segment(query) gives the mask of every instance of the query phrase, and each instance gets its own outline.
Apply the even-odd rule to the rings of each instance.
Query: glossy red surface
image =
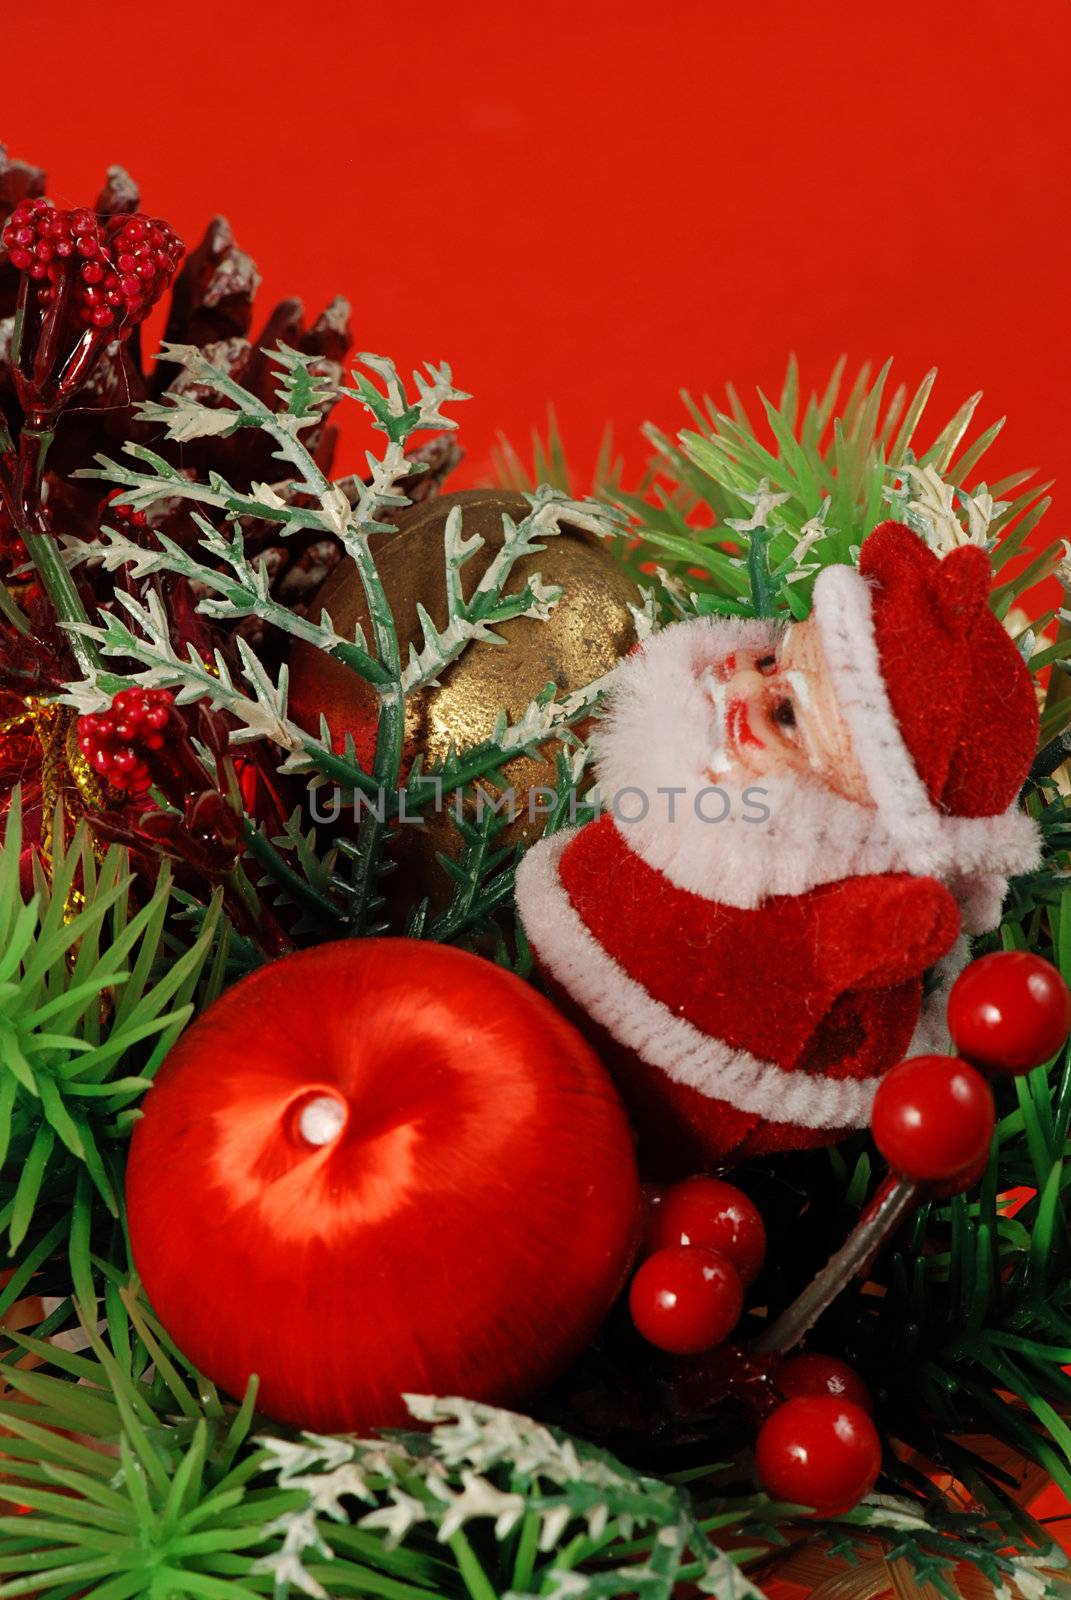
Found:
[[[728,1337],[738,1321],[743,1306],[743,1287],[737,1270],[724,1255],[704,1247],[673,1245],[658,1250],[641,1264],[630,1287],[629,1304],[633,1322],[642,1336],[660,1349],[677,1355],[708,1351]]]
[[[405,1392],[455,1394],[509,1404],[530,1395],[586,1346],[623,1282],[634,1240],[638,1193],[631,1134],[609,1080],[588,1044],[531,988],[500,968],[455,949],[412,941],[364,940],[329,945],[275,962],[232,988],[182,1037],[149,1094],[131,1146],[126,1195],[134,1259],[156,1312],[185,1353],[225,1390],[237,1396],[256,1372],[264,1411],[298,1426],[331,1431],[403,1422]]]
[[[949,1179],[976,1166],[988,1148],[995,1124],[994,1100],[988,1083],[973,1067],[953,1056],[919,1056],[903,1062],[889,1071],[880,1083],[872,1109],[871,1130],[878,1149],[896,1172],[920,1181]]]
[[[736,1268],[746,1289],[762,1267],[766,1251],[766,1231],[761,1215],[753,1201],[737,1187],[717,1178],[697,1176],[666,1189],[659,1204],[652,1211],[648,1237],[653,1250],[669,1245],[702,1245],[721,1252]]]
[[[801,1505],[826,1515],[849,1509],[868,1493],[876,1481],[881,1461],[880,1438],[868,1414],[856,1404],[827,1395],[792,1398],[776,1409],[763,1424],[756,1443],[756,1470],[761,1485],[773,1499]]]
[[[872,1398],[868,1387],[857,1371],[843,1360],[816,1352],[807,1352],[787,1359],[776,1368],[773,1376],[777,1388],[786,1399],[807,1396],[827,1396],[852,1402],[868,1412],[872,1411]]]
[[[994,1072],[1021,1073],[1043,1064],[1062,1047],[1071,1031],[1071,992],[1058,970],[1044,958],[1026,951],[995,952],[970,963],[958,977],[949,997],[948,1014],[949,1028],[958,1051],[975,1064]]]

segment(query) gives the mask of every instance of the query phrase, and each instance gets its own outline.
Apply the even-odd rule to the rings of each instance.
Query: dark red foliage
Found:
[[[165,340],[196,347],[272,409],[280,408],[278,375],[264,351],[283,343],[314,359],[323,378],[340,381],[351,340],[348,303],[339,297],[309,323],[299,300],[286,299],[262,317],[255,312],[259,273],[219,216],[178,268],[180,245],[169,225],[142,214],[139,188],[121,167],[112,167],[92,207],[60,209],[47,197],[45,172],[9,157],[0,147],[0,580],[27,618],[27,634],[0,619],[0,697],[50,695],[81,674],[28,558],[23,532],[92,543],[108,528],[149,549],[161,532],[188,549],[202,539],[186,505],[172,499],[134,510],[123,492],[81,475],[101,455],[118,458],[126,441],[148,445],[188,477],[218,473],[243,493],[254,481],[270,483],[285,500],[302,498],[261,429],[236,429],[228,436],[173,443],[136,415],[140,403],[180,393],[196,383],[182,367],[144,359],[142,321],[155,300],[167,299]],[[169,710],[164,729],[125,723],[112,710],[82,724],[83,750],[96,774],[108,780],[107,805],[90,818],[100,836],[126,844],[151,875],[160,854],[176,862],[176,877],[196,892],[219,882],[238,925],[265,946],[286,944],[268,912],[260,922],[235,887],[242,874],[242,811],[276,833],[300,796],[301,785],[278,778],[276,752],[260,742],[229,752],[230,717],[202,704]],[[272,671],[282,658],[285,640],[256,617],[221,623],[197,611],[203,595],[189,580],[163,572],[144,578],[81,561],[71,571],[89,617],[101,617],[124,591],[142,601],[153,591],[167,611],[175,650],[239,673],[237,637],[248,640]],[[281,540],[276,524],[247,517],[241,525],[248,555],[260,558],[278,601],[302,613],[342,554],[338,540],[308,532]],[[34,832],[33,765],[41,750],[32,733],[0,748],[0,810],[16,782],[22,782],[26,827]],[[414,451],[413,499],[432,495],[461,456],[449,434]],[[338,438],[326,402],[301,436],[325,474],[332,470]],[[42,477],[27,486],[28,443],[52,433]],[[342,477],[338,485],[356,502],[360,480]],[[149,779],[169,804],[156,808],[146,792]],[[12,335],[20,305],[22,334],[16,361]],[[132,665],[115,658],[107,664],[121,674]]]

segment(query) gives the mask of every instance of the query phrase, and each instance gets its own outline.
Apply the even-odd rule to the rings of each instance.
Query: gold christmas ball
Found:
[[[427,769],[441,764],[452,745],[459,753],[489,738],[501,710],[514,722],[551,682],[562,696],[582,688],[611,669],[636,641],[635,624],[628,606],[642,603],[638,588],[599,537],[567,526],[540,551],[521,557],[512,568],[506,592],[519,592],[534,574],[564,591],[546,620],[521,615],[495,627],[502,644],[472,641],[438,680],[410,694],[406,702],[404,776],[419,753]],[[462,589],[468,599],[503,543],[503,514],[518,522],[531,508],[523,495],[499,489],[477,489],[446,494],[405,510],[392,529],[372,538],[373,553],[395,621],[403,663],[424,642],[417,609],[422,604],[439,629],[448,622],[443,541],[447,519],[454,506],[462,508],[464,537],[478,534],[484,543],[461,568]],[[290,708],[297,722],[316,731],[323,713],[337,749],[351,734],[362,766],[370,770],[375,744],[377,696],[360,677],[313,646],[297,641],[290,656]],[[520,755],[502,768],[489,790],[510,786],[515,792],[516,821],[504,830],[500,842],[511,843],[537,836],[543,820],[528,820],[528,794],[534,786],[555,786],[558,742],[549,740],[535,759]],[[372,629],[363,591],[353,560],[346,558],[334,571],[314,601],[313,614],[326,609],[338,634],[351,638],[359,624],[368,639]],[[438,849],[455,855],[459,839],[448,814],[428,818],[427,826],[401,829],[403,853],[431,864]],[[439,899],[430,880],[424,890]]]

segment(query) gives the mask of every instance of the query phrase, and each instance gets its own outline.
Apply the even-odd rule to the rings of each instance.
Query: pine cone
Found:
[[[137,402],[179,390],[191,380],[172,365],[146,363],[141,329],[136,327],[126,340],[112,344],[95,366],[76,403],[62,415],[49,457],[46,504],[54,531],[69,537],[94,539],[102,524],[115,525],[115,509],[96,482],[72,476],[101,452],[116,453],[128,439],[148,444],[193,476],[218,471],[240,490],[266,480],[285,496],[289,487],[264,435],[256,429],[179,444],[159,440],[154,430],[134,418]],[[281,342],[322,359],[324,377],[340,379],[351,342],[348,302],[337,296],[308,327],[300,300],[285,299],[271,311],[257,333],[251,336],[260,277],[252,259],[239,247],[225,218],[211,220],[199,245],[190,251],[172,287],[165,334],[167,341],[196,345],[268,404],[277,406],[276,380],[264,350]],[[340,550],[310,536],[271,549],[274,583],[296,609],[340,557]],[[0,252],[0,406],[15,437],[22,420],[10,367],[12,325],[19,274],[8,258]],[[20,202],[44,195],[47,178],[42,170],[9,158],[0,145],[0,229]],[[113,166],[93,208],[100,218],[131,214],[141,204],[138,187],[122,167]],[[418,455],[428,468],[415,486],[415,499],[433,493],[461,456],[451,439],[432,439]],[[163,504],[150,508],[146,522],[183,544],[200,538],[185,511]],[[323,470],[330,473],[338,438],[328,407],[303,436]],[[274,544],[277,531],[269,524],[250,522],[246,529],[247,546],[254,552]],[[82,569],[78,580],[93,583],[92,569]]]

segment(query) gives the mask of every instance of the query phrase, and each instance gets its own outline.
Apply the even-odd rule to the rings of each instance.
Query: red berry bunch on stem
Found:
[[[922,1056],[903,1061],[881,1079],[870,1120],[873,1139],[891,1167],[847,1240],[798,1297],[753,1340],[747,1353],[754,1364],[773,1356],[770,1380],[782,1399],[763,1421],[755,1449],[758,1480],[771,1496],[828,1515],[850,1508],[872,1488],[880,1469],[881,1445],[869,1413],[869,1395],[857,1373],[834,1358],[809,1354],[779,1360],[781,1353],[793,1349],[852,1278],[866,1273],[875,1255],[924,1194],[944,1199],[970,1188],[985,1171],[996,1121],[994,1094],[987,1077],[1017,1075],[1043,1066],[1064,1046],[1071,1031],[1071,995],[1059,971],[1041,957],[1013,950],[984,957],[964,969],[950,995],[947,1021],[958,1056]],[[661,1228],[665,1198],[654,1212],[653,1234]],[[657,1261],[663,1250],[648,1259],[637,1278]]]
[[[145,512],[133,509],[123,498],[129,491],[119,488],[109,492],[101,504],[99,518],[101,526],[109,526],[130,536],[136,536],[137,531],[148,526],[148,519]]]
[[[152,783],[151,761],[154,754],[163,750],[168,742],[168,731],[174,720],[174,697],[170,690],[133,688],[117,694],[107,712],[83,715],[78,722],[78,744],[93,770],[114,788],[129,793],[144,793]]]
[[[1,237],[12,265],[38,285],[36,298],[41,306],[52,305],[62,285],[70,281],[70,297],[78,322],[122,333],[141,321],[170,283],[183,251],[182,243],[168,223],[139,214],[98,219],[88,208],[61,211],[43,197],[23,200],[10,215]]]
[[[94,363],[113,338],[123,338],[143,319],[170,284],[185,247],[168,223],[139,214],[99,218],[86,207],[60,211],[45,197],[23,199],[10,215],[0,237],[12,265],[22,274],[13,369],[19,401],[37,433],[51,429],[60,410],[85,382]]]
[[[756,1204],[736,1186],[714,1177],[693,1177],[668,1189],[647,1189],[646,1255],[631,1284],[629,1302],[633,1322],[644,1339],[670,1354],[693,1356],[725,1346],[712,1358],[726,1370],[686,1369],[699,1377],[700,1391],[708,1380],[733,1388],[735,1366],[750,1377],[760,1374],[765,1381],[748,1385],[748,1397],[758,1413],[767,1412],[756,1441],[756,1470],[760,1482],[769,1495],[827,1515],[850,1508],[874,1487],[881,1463],[881,1443],[870,1414],[870,1394],[857,1372],[838,1359],[812,1353],[783,1360],[752,1349],[724,1345],[739,1321],[745,1292],[761,1270],[766,1254],[766,1230]]]
[[[61,624],[84,624],[86,609],[70,575],[54,549],[42,494],[45,465],[59,417],[113,341],[125,338],[169,286],[183,251],[182,243],[167,223],[138,214],[99,218],[87,208],[60,211],[46,197],[27,197],[15,205],[0,234],[0,244],[21,276],[11,360],[16,396],[24,416],[17,447],[0,460],[0,502],[26,548]],[[74,634],[70,645],[84,672],[91,673],[98,664],[93,645]]]

